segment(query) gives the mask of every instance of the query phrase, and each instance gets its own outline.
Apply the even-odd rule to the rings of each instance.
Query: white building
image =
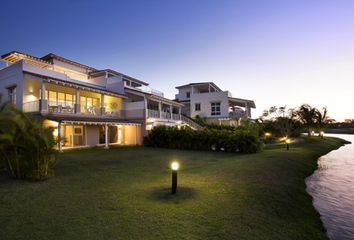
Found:
[[[179,93],[175,95],[175,100],[183,104],[182,113],[192,118],[196,117],[197,115],[211,122],[217,123],[238,124],[240,119],[251,118],[251,108],[256,108],[254,101],[245,99],[234,98],[229,91],[223,91],[216,85],[212,82],[202,82],[198,83],[191,83],[176,87]]]
[[[188,124],[181,115],[182,104],[165,98],[161,92],[151,89],[147,83],[110,69],[99,70],[53,54],[49,54],[40,58],[17,52],[11,52],[1,56],[1,60],[5,62],[6,66],[0,70],[0,93],[2,97],[2,102],[9,101],[24,111],[31,113],[39,118],[46,118],[45,124],[55,128],[55,135],[63,141],[57,148],[68,148],[94,146],[108,146],[113,144],[124,145],[138,145],[142,143],[143,136],[155,126],[160,124],[178,126]]]

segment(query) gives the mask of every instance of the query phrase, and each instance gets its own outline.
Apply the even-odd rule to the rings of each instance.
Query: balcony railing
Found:
[[[101,111],[99,107],[95,106],[87,106],[84,105],[80,107],[80,113],[83,114],[88,115],[92,115],[96,116],[101,115]]]
[[[37,100],[38,101],[33,101],[24,103],[23,106],[23,111],[26,112],[38,112],[39,110],[39,101]]]
[[[166,119],[171,119],[171,114],[167,112],[161,112],[161,118]]]
[[[156,110],[154,110],[148,109],[148,118],[160,118],[160,112]]]
[[[179,114],[172,114],[173,121],[174,120],[181,120],[181,115]]]
[[[52,101],[48,101],[48,112],[53,113],[67,113],[71,114],[75,113],[74,106],[74,104],[72,103],[62,102]]]

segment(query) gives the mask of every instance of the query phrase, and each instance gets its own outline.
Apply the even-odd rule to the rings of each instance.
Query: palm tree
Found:
[[[319,132],[320,131],[324,131],[325,128],[328,122],[329,118],[327,115],[327,109],[328,108],[324,107],[322,108],[322,112],[318,110],[316,112],[316,124]]]
[[[312,129],[314,128],[316,123],[318,109],[314,108],[307,104],[303,104],[303,106],[302,104],[297,112],[297,117],[298,115],[299,119],[303,124],[306,128],[308,133],[308,136],[311,136]]]
[[[37,121],[27,114],[16,108],[13,104],[7,102],[0,105],[0,158],[5,164],[9,172],[16,178],[23,178],[27,177],[37,180],[41,180],[46,178],[52,174],[52,170],[56,160],[56,154],[53,148],[55,145],[53,134],[53,129],[43,127],[42,122]]]

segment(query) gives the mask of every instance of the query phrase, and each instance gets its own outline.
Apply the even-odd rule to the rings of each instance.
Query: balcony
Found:
[[[148,118],[152,118],[165,119],[180,120],[181,120],[181,115],[179,114],[175,114],[174,112],[171,116],[171,113],[167,112],[161,112],[157,110],[148,109],[147,112],[147,114]]]

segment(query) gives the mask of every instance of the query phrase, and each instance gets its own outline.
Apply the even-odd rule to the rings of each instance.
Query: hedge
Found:
[[[177,149],[203,150],[210,151],[238,152],[243,153],[253,153],[261,151],[263,145],[258,136],[249,131],[243,130],[228,131],[228,130],[205,129],[200,131],[196,131],[186,127],[180,129],[176,127],[158,126],[153,128],[149,134],[144,139],[144,145],[150,147],[155,147]]]

